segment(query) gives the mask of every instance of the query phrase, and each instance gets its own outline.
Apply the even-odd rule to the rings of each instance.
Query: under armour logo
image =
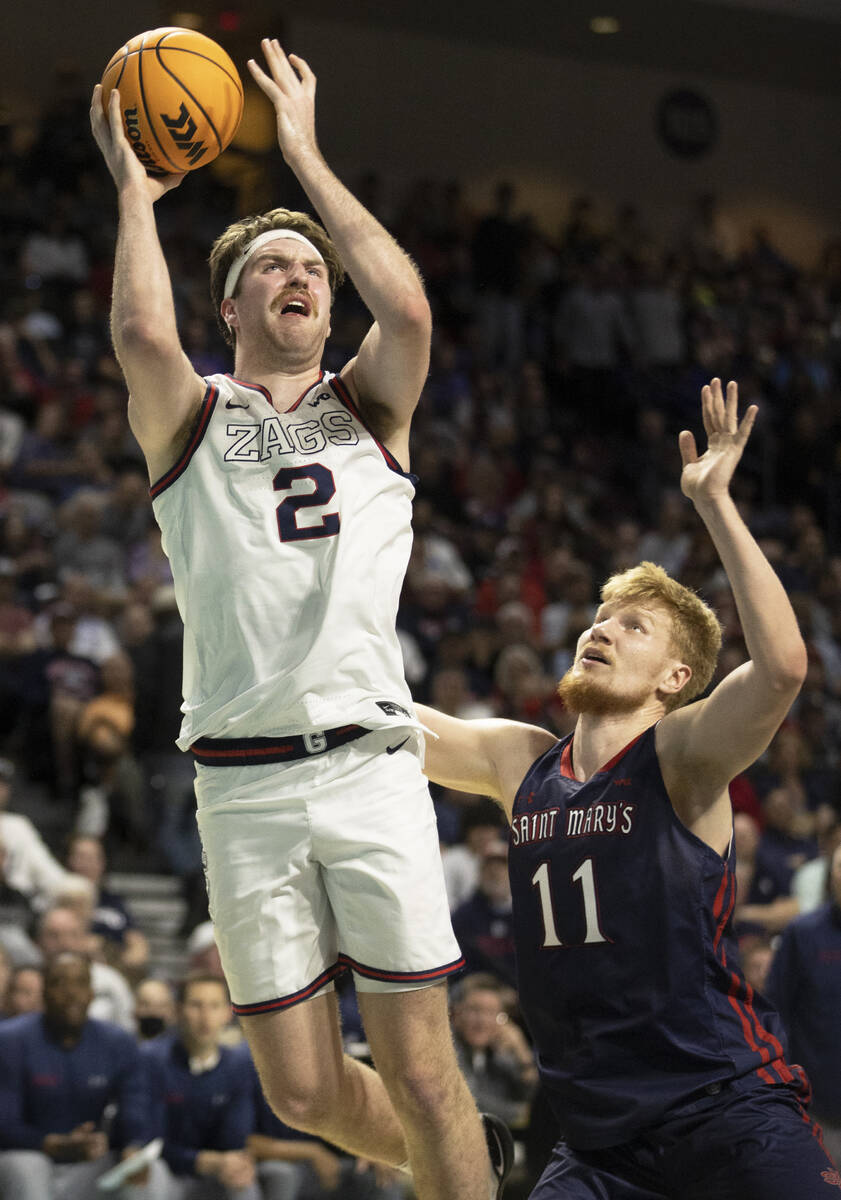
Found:
[[[194,165],[206,152],[206,145],[201,141],[193,141],[197,127],[183,100],[177,115],[169,118],[166,114],[160,113],[161,119],[169,131],[178,149],[186,154],[189,163]]]

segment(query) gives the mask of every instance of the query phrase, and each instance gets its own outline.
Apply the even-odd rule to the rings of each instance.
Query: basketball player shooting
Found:
[[[196,793],[211,909],[223,965],[266,1095],[281,1119],[360,1156],[412,1171],[418,1200],[485,1200],[500,1193],[510,1162],[505,1130],[489,1117],[483,1126],[455,1061],[443,980],[463,964],[449,921],[434,815],[419,758],[420,729],[404,677],[394,618],[411,545],[410,421],[428,370],[431,311],[411,260],[333,174],[318,149],[315,132],[315,77],[306,62],[264,39],[265,70],[250,60],[251,75],[275,107],[280,150],[325,225],[282,208],[237,222],[221,235],[211,251],[211,289],[222,328],[234,350],[234,374],[199,378],[180,346],[170,279],[156,230],[153,204],[182,177],[149,178],[124,137],[116,90],[106,117],[96,88],[91,109],[92,128],[117,188],[119,215],[111,320],[114,345],[130,391],[129,418],[148,465],[153,502],[185,627],[183,722],[178,744],[197,759]],[[356,355],[337,375],[321,369],[333,297],[346,269],[374,319]],[[350,968],[377,1073],[343,1054],[333,979]]]
[[[561,1138],[531,1200],[819,1200],[841,1182],[803,1105],[809,1093],[804,1073],[786,1062],[779,1017],[743,977],[731,921],[736,891],[729,781],[761,755],[788,711],[806,674],[806,652],[789,599],[731,500],[729,484],[755,421],[754,405],[738,420],[737,384],[715,380],[701,394],[707,449],[699,456],[693,434],[681,433],[682,485],[715,544],[733,591],[749,657],[700,700],[713,675],[721,639],[717,618],[697,595],[648,562],[608,579],[592,625],[580,636],[573,664],[558,686],[576,720],[573,734],[558,741],[545,730],[503,720],[462,721],[419,706],[417,712],[439,739],[428,738],[426,769],[430,778],[449,787],[493,796],[512,821],[509,853],[520,1002],[535,1042],[541,1074],[558,1119]]]

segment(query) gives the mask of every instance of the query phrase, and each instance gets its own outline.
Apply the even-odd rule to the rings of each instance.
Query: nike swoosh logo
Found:
[[[392,747],[386,747],[386,753],[390,755],[395,753],[403,746],[404,746],[409,739],[409,735],[397,745]]]
[[[250,404],[246,403],[236,403],[230,400],[226,401],[226,409],[248,409]]]

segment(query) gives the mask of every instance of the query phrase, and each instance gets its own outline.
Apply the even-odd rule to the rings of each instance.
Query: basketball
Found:
[[[212,39],[187,28],[166,27],[136,35],[114,54],[102,75],[102,99],[106,114],[111,90],[119,88],[124,127],[135,153],[149,174],[157,175],[192,171],[212,161],[228,146],[238,128],[243,108],[243,87],[230,56]]]

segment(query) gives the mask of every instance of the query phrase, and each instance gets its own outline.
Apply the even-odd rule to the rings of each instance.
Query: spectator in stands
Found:
[[[837,1163],[841,1158],[841,962],[841,845],[837,845],[830,860],[827,902],[815,911],[797,918],[784,930],[768,977],[767,994],[780,1013],[788,1033],[792,1058],[805,1068],[813,1088],[812,1115],[823,1125],[826,1147]]]
[[[14,764],[8,759],[0,758],[0,838],[6,850],[6,858],[3,875],[8,885],[25,896],[30,905],[37,909],[42,909],[60,894],[76,887],[83,892],[90,888],[80,877],[63,868],[50,852],[30,819],[21,813],[8,812],[7,807],[12,798],[12,783],[15,773]]]
[[[634,280],[629,296],[629,309],[638,341],[640,362],[645,366],[647,376],[652,373],[661,388],[668,386],[674,372],[686,358],[685,303],[680,288],[680,279],[652,255],[648,254],[635,265]]]
[[[792,878],[791,892],[797,902],[799,915],[814,911],[825,901],[828,886],[829,864],[836,847],[841,843],[841,816],[836,816],[818,835],[819,854],[796,869]]]
[[[13,559],[0,556],[0,664],[8,657],[12,659],[30,651],[35,648],[33,616],[29,608],[23,604],[18,584],[19,574],[19,567]]]
[[[0,925],[17,925],[23,928],[29,928],[34,914],[26,896],[9,883],[7,872],[8,855],[5,843],[0,832]]]
[[[633,555],[634,563],[641,561],[652,561],[663,567],[670,574],[676,577],[680,575],[689,550],[691,538],[687,529],[688,524],[684,498],[678,489],[668,489],[661,494],[659,519],[657,527],[641,537]]]
[[[2,1015],[10,1017],[43,1011],[44,1003],[44,972],[41,968],[25,965],[17,968],[13,971],[6,990],[6,999]]]
[[[783,725],[774,738],[762,764],[755,769],[753,775],[763,800],[772,792],[785,788],[792,811],[786,820],[786,833],[801,838],[811,838],[831,819],[835,788],[835,777],[812,769],[808,742],[799,728],[791,721]],[[816,669],[813,663],[809,671]]]
[[[21,253],[21,267],[27,276],[62,285],[79,284],[86,281],[89,270],[88,253],[85,244],[76,232],[69,227],[64,207],[56,205],[53,209],[46,228],[42,230],[35,229],[24,241]]]
[[[51,644],[22,657],[16,664],[17,694],[20,707],[21,740],[25,748],[27,762],[36,767],[40,761],[46,761],[46,771],[60,798],[74,798],[79,779],[76,738],[78,720],[83,707],[96,693],[99,687],[99,674],[96,664],[90,659],[73,651],[71,645],[76,628],[77,612],[62,600],[51,607],[48,619]]]
[[[485,849],[489,844],[497,842],[505,833],[501,812],[493,801],[477,797],[471,802],[471,796],[458,793],[451,794],[464,801],[458,840],[441,848],[446,888],[451,911],[457,908],[473,894],[478,884],[480,860]]]
[[[188,938],[186,947],[189,971],[209,974],[219,978],[224,978],[220,960],[212,922],[208,919],[195,927]]]
[[[82,834],[73,834],[69,841],[66,861],[68,869],[88,880],[93,888],[93,913],[90,927],[94,936],[99,939],[101,957],[129,977],[136,978],[143,973],[149,961],[149,944],[145,935],[138,927],[126,903],[120,895],[103,885],[106,869],[105,850],[100,839]]]
[[[93,589],[98,606],[108,609],[120,603],[125,596],[125,570],[120,542],[101,533],[103,500],[95,491],[86,488],[78,490],[58,513],[63,529],[56,540],[54,553],[60,579],[69,574],[82,575]]]
[[[527,1120],[529,1103],[537,1089],[538,1075],[533,1054],[523,1031],[506,1010],[506,1000],[516,996],[512,989],[504,987],[497,976],[486,973],[468,974],[454,986],[451,1002],[451,1017],[459,1063],[479,1110],[494,1113],[514,1128],[522,1128]]]
[[[804,827],[800,820],[802,814],[796,798],[788,787],[781,786],[775,788],[765,796],[762,807],[765,823],[758,845],[756,872],[751,899],[767,903],[779,897],[790,896],[793,875],[796,869],[818,855],[817,842],[811,834],[802,832]]]
[[[88,909],[88,920],[84,921],[76,909],[65,904],[56,904],[42,913],[37,926],[37,944],[46,966],[58,955],[67,952],[86,955],[93,947],[90,919],[92,904]],[[91,1017],[116,1024],[129,1031],[133,1030],[133,1002],[130,988],[124,977],[114,968],[103,962],[94,960],[89,967],[93,992],[89,1007]]]
[[[134,990],[134,1014],[138,1037],[144,1041],[156,1037],[170,1029],[176,1022],[176,1004],[173,989],[166,980],[150,977],[139,981]]]
[[[481,856],[478,883],[472,895],[452,913],[453,928],[465,959],[467,972],[489,972],[508,985],[515,986],[515,963],[511,895],[508,877],[508,848],[506,842],[499,838],[484,846]]]
[[[476,292],[476,311],[481,365],[492,367],[501,364],[511,370],[519,364],[523,342],[522,255],[525,241],[522,226],[513,216],[517,191],[510,182],[502,182],[495,188],[494,209],[477,222],[472,242],[473,281]]]
[[[17,456],[9,471],[9,483],[21,492],[32,491],[57,502],[67,499],[85,482],[85,464],[77,446],[72,439],[67,415],[60,401],[51,398],[39,407],[33,425],[26,430],[20,444]]]
[[[618,414],[623,429],[630,417],[618,374],[619,367],[636,348],[636,335],[622,291],[616,269],[604,259],[576,268],[572,285],[563,296],[556,317],[556,337],[568,370],[569,397],[589,427],[608,419],[614,429]]]
[[[149,501],[148,478],[141,460],[126,458],[119,463],[120,469],[112,487],[104,497],[100,517],[100,529],[103,536],[122,547],[130,548],[142,541],[152,524],[153,518]]]
[[[19,1200],[41,1200],[59,1194],[63,1200],[89,1200],[97,1179],[121,1157],[128,1157],[146,1141],[148,1100],[138,1048],[133,1038],[121,1029],[88,1017],[92,994],[89,964],[83,955],[62,952],[47,965],[44,980],[44,1010],[0,1022],[0,1194]],[[138,1198],[146,1193],[138,1187],[123,1193]],[[116,1104],[115,1119],[107,1111]]]
[[[260,1200],[254,1162],[245,1145],[255,1123],[251,1062],[244,1049],[224,1046],[220,1039],[232,1016],[225,980],[208,975],[188,975],[179,988],[178,1028],[144,1044],[143,1052],[147,1066],[153,1113],[152,1130],[164,1139],[163,1156],[167,1200],[234,1200]]]
[[[134,726],[133,668],[128,654],[119,653],[102,663],[102,692],[87,703],[81,711],[76,729],[76,740],[83,784],[79,789],[79,809],[76,819],[77,831],[106,839],[111,858],[145,861],[150,837],[145,801],[145,785],[140,765],[132,751],[131,737]]]

